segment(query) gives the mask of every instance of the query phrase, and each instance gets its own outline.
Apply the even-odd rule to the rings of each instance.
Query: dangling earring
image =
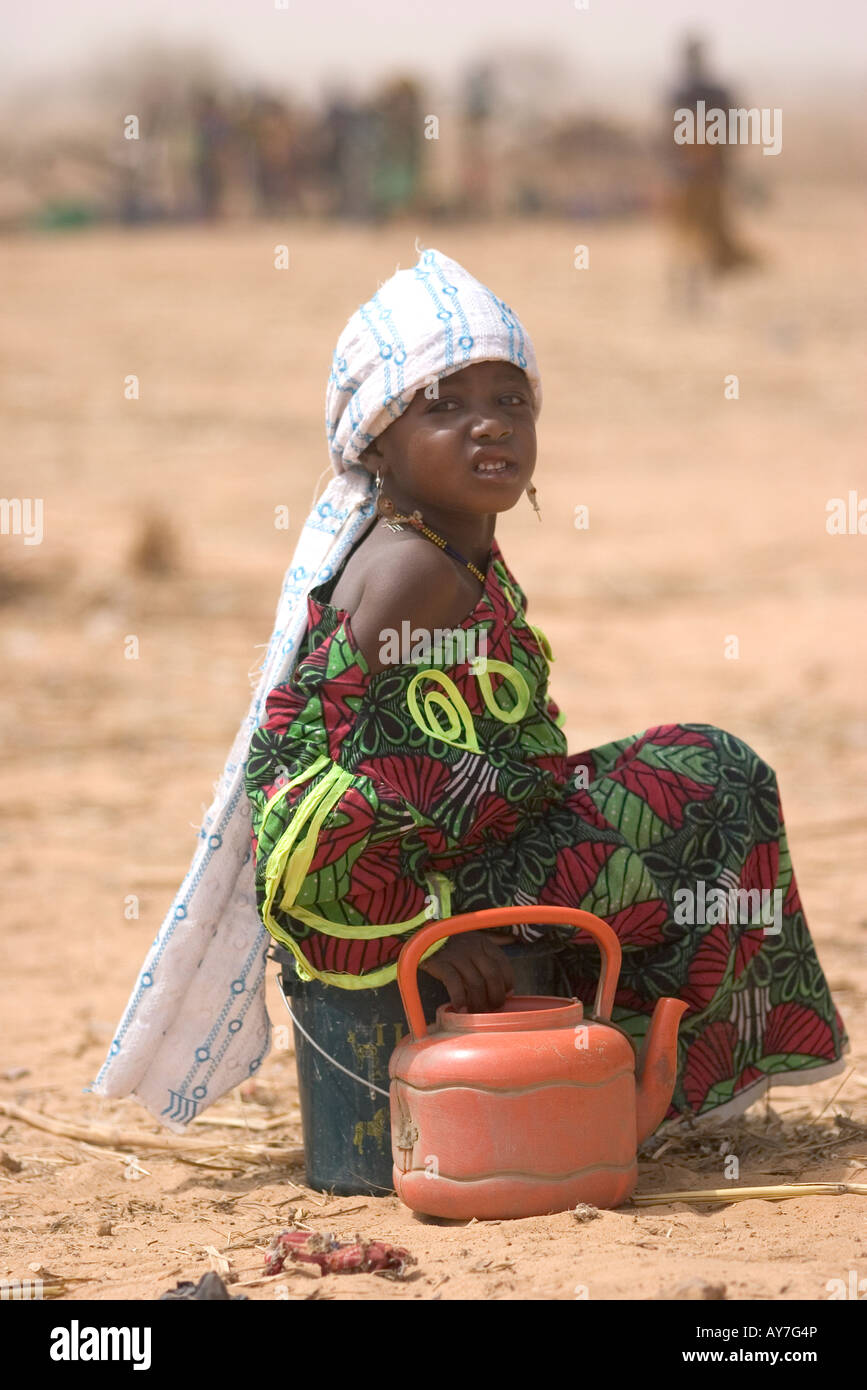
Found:
[[[541,521],[541,512],[537,500],[537,491],[534,485],[532,483],[528,485],[526,491],[527,495],[537,515],[539,521]]]
[[[395,508],[393,503],[389,498],[382,496],[382,482],[383,482],[381,470],[378,467],[375,477],[375,505],[376,515],[385,518],[393,516]]]

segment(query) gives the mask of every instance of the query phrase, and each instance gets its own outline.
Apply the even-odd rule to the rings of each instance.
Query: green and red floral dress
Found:
[[[743,741],[710,725],[669,723],[582,753],[568,754],[558,709],[548,695],[550,649],[544,635],[526,620],[526,599],[494,543],[483,594],[461,628],[467,652],[484,653],[484,660],[462,659],[462,639],[429,652],[421,664],[394,665],[372,675],[353,638],[350,616],[327,603],[338,575],[309,594],[309,627],[291,680],[268,695],[265,722],[252,739],[247,768],[259,912],[271,935],[294,954],[299,975],[346,989],[375,988],[392,980],[406,936],[434,917],[495,906],[528,905],[526,938],[533,939],[532,903],[589,909],[613,926],[624,952],[613,1020],[639,1045],[658,997],[675,996],[690,1004],[680,1028],[678,1080],[668,1117],[743,1110],[776,1075],[778,1083],[818,1079],[836,1070],[848,1042],[807,928],[793,874],[775,774]],[[598,960],[594,947],[567,946],[569,982],[577,996],[592,1004]]]

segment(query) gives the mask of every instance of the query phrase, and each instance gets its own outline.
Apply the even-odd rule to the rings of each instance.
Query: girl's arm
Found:
[[[428,541],[420,540],[415,544],[397,544],[389,554],[387,566],[373,560],[367,565],[360,597],[350,615],[352,633],[372,674],[385,669],[388,663],[380,658],[390,633],[401,634],[402,624],[409,623],[409,633],[427,633],[432,643],[434,631],[454,628],[464,622],[476,603],[482,588],[470,573],[462,574],[450,558]]]
[[[359,602],[350,616],[353,635],[372,673],[386,669],[380,655],[391,631],[400,634],[406,621],[414,643],[424,631],[433,646],[435,630],[451,629],[464,621],[478,599],[479,585],[469,574],[466,580],[449,557],[426,541],[423,545],[396,545],[388,568],[376,566],[368,571]],[[453,1007],[473,1012],[499,1008],[515,985],[509,961],[483,931],[454,937],[419,968],[445,984]]]
[[[420,633],[453,627],[464,620],[478,599],[479,585],[468,575],[466,581],[449,558],[426,542],[421,545],[396,544],[388,568],[369,562],[350,616],[351,635],[372,672],[388,669],[380,657],[391,630],[399,634],[404,623],[418,642]],[[287,929],[293,916],[304,920],[306,906],[321,914],[331,914],[335,906],[326,897],[344,892],[335,878],[335,868],[351,845],[355,910],[363,910],[364,887],[383,891],[399,867],[393,860],[393,832],[378,844],[377,829],[380,821],[394,824],[411,814],[396,785],[393,791],[359,774],[347,775],[347,787],[334,786],[341,798],[325,818],[318,828],[313,856],[295,887],[294,906],[282,900],[285,868],[270,911],[273,921]],[[420,967],[443,982],[455,1007],[477,1011],[500,1006],[513,985],[509,962],[485,933],[457,936],[437,949]],[[383,982],[384,971],[393,978],[394,964],[406,938],[405,934],[365,937],[352,931],[333,935],[314,928],[292,945],[317,973],[339,983],[344,979],[369,977],[371,988]],[[289,809],[297,796],[275,806],[263,824],[263,792],[259,792],[254,827],[263,834],[256,849],[260,909],[265,903],[269,862],[285,832],[291,833],[296,814]],[[417,916],[424,925],[425,889],[402,879],[393,902],[384,894],[391,912],[384,920],[401,921]],[[280,734],[263,730],[253,739],[251,767],[267,766],[283,757]],[[317,829],[312,802],[309,831]],[[308,832],[299,828],[299,846]],[[341,774],[336,765],[328,775]]]

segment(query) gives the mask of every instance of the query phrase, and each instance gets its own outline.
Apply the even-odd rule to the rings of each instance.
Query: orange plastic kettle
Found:
[[[662,1122],[675,1084],[678,1025],[687,1003],[668,997],[658,1000],[637,1061],[631,1041],[609,1021],[621,963],[620,943],[610,926],[591,913],[564,907],[526,907],[484,910],[430,923],[405,944],[398,962],[398,981],[411,1032],[394,1050],[389,1066],[394,1186],[401,1199],[414,1211],[447,1218],[506,1219],[557,1212],[583,1202],[606,1209],[629,1198],[637,1181],[636,1147]],[[446,935],[525,922],[581,927],[595,939],[602,953],[602,968],[593,1012],[585,1018],[581,1002],[557,997],[509,996],[500,1010],[476,1014],[458,1013],[448,1004],[438,1007],[435,1025],[428,1031],[415,978],[419,961],[432,944]]]

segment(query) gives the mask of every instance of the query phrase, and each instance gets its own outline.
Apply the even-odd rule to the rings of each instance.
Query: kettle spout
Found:
[[[677,1036],[680,1019],[689,1006],[686,1002],[672,998],[660,998],[657,1003],[636,1064],[636,1089],[637,1143],[641,1144],[660,1124],[670,1103],[676,1079],[677,1063]]]

